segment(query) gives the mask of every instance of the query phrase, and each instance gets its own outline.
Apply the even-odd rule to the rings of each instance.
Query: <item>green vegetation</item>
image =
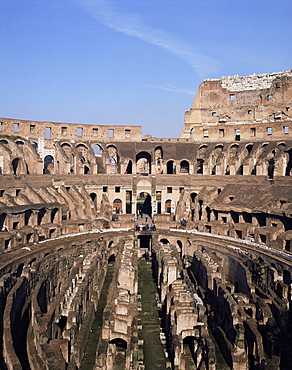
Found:
[[[162,345],[159,338],[160,329],[160,325],[155,297],[156,289],[152,275],[151,265],[144,260],[140,259],[138,264],[139,272],[139,293],[141,296],[142,311],[139,312],[139,317],[142,328],[139,332],[139,339],[143,340],[144,363],[146,370],[165,369],[165,358]]]

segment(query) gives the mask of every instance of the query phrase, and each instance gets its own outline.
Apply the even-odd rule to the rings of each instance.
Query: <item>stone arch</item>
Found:
[[[185,160],[182,160],[180,163],[180,174],[187,174],[185,173],[189,174],[190,172],[190,166],[189,161]]]
[[[173,160],[169,160],[167,163],[167,174],[176,174],[176,162]]]
[[[158,241],[161,243],[165,245],[169,245],[170,244],[169,240],[165,238],[162,238]]]
[[[154,153],[155,161],[155,172],[160,174],[163,173],[163,150],[161,146],[157,146],[155,149]]]
[[[8,141],[4,139],[1,139],[0,142],[0,144],[7,145],[8,145]]]
[[[86,165],[84,165],[84,174],[90,174],[90,168]]]
[[[111,248],[114,242],[112,239],[108,244],[108,248]]]
[[[43,172],[44,174],[48,174],[52,173],[53,168],[54,160],[53,156],[49,155],[48,155],[44,157],[44,165]]]
[[[97,205],[97,194],[93,192],[89,194],[92,201],[96,209]]]
[[[18,173],[19,166],[20,162],[20,158],[14,158],[12,161],[12,167],[14,175],[17,175]]]
[[[245,147],[247,151],[247,152],[249,156],[251,152],[253,148],[254,143],[253,145],[253,143],[248,143]]]
[[[136,173],[139,174],[150,174],[151,172],[151,156],[148,152],[144,151],[140,152],[136,155]]]
[[[118,198],[116,198],[115,200],[114,198],[113,205],[113,209],[114,213],[118,214],[122,213],[122,200]]]
[[[171,199],[167,199],[165,202],[165,213],[167,213],[171,214],[171,210],[172,206],[171,208],[172,201]]]
[[[84,143],[80,143],[76,145],[76,149],[79,151],[84,151],[88,150],[88,148]]]
[[[91,147],[96,157],[97,156],[101,156],[103,152],[103,151],[102,147],[98,144],[93,144]]]
[[[38,148],[38,144],[34,141],[31,141],[30,143],[33,148],[37,149]]]
[[[217,144],[216,144],[214,148],[214,151],[221,153],[223,151],[224,147],[225,146],[221,143]]]
[[[114,344],[118,347],[120,347],[126,349],[127,349],[127,343],[124,339],[120,338],[114,338],[116,339],[111,339],[113,340],[109,341],[110,344]]]
[[[200,158],[201,158],[205,157],[208,147],[208,145],[206,144],[202,144],[199,148],[197,153],[197,157]]]
[[[113,174],[117,174],[118,172],[118,158],[117,149],[115,145],[111,144],[107,146],[107,148],[108,166],[109,167],[107,173]]]

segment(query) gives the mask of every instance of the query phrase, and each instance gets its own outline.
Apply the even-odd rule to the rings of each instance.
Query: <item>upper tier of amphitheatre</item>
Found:
[[[98,125],[61,123],[57,122],[43,122],[15,119],[0,118],[0,130],[2,135],[17,136],[23,136],[35,140],[41,138],[59,140],[67,139],[74,140],[83,140],[109,142],[118,141],[130,141],[134,142],[145,141],[193,141],[198,142],[203,141],[210,142],[219,141],[223,142],[238,141],[253,141],[291,139],[292,103],[292,69],[287,71],[243,76],[234,75],[217,79],[206,79],[200,85],[190,110],[186,111],[183,130],[180,138],[173,139],[153,138],[149,135],[142,139],[142,126]]]

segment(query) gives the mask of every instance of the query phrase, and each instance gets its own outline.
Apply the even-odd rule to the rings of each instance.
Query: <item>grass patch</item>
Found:
[[[141,296],[142,311],[139,312],[139,316],[142,326],[142,330],[139,331],[139,338],[143,340],[144,363],[146,370],[165,369],[165,358],[163,348],[159,338],[160,328],[160,323],[156,303],[156,299],[155,295],[157,291],[152,275],[151,265],[144,260],[140,259],[138,263],[139,289],[139,293]]]

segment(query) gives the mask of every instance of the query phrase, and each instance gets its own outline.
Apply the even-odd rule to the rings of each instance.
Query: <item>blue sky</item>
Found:
[[[219,78],[226,75],[274,72],[292,68],[292,28],[291,24],[292,0],[92,0],[0,0],[0,84],[0,117],[45,121],[115,125],[142,125],[144,134],[150,134],[155,137],[179,137],[183,127],[184,111],[190,108],[197,89],[204,78]]]

